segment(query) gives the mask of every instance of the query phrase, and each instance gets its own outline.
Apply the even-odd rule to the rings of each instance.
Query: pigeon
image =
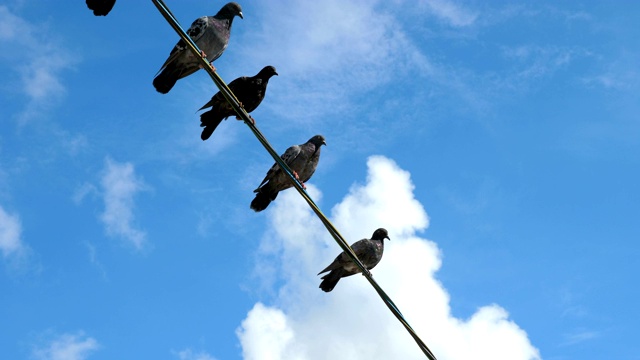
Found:
[[[229,41],[232,22],[235,16],[243,17],[241,6],[233,1],[224,5],[215,16],[207,16],[201,17],[195,20],[187,31],[187,33],[201,50],[203,56],[207,56],[209,63],[219,58],[227,47]],[[199,61],[187,47],[182,38],[172,50],[168,58],[162,66],[153,81],[153,85],[157,91],[164,94],[168,93],[178,80],[192,74],[201,68]]]
[[[383,255],[384,247],[384,239],[390,239],[387,230],[383,228],[378,228],[373,234],[371,239],[363,239],[358,241],[351,245],[351,247],[361,262],[368,270],[373,269],[380,261]],[[362,272],[344,251],[337,256],[333,262],[317,275],[330,271],[330,272],[322,277],[322,281],[319,287],[325,292],[331,292],[341,278],[353,275]]]
[[[309,180],[315,171],[319,160],[321,146],[326,144],[325,138],[321,135],[315,135],[304,144],[291,146],[281,156],[282,160],[293,170],[293,174],[304,188],[304,182]],[[280,169],[280,167],[277,163],[272,166],[259,186],[254,192],[256,195],[250,206],[254,211],[259,212],[265,209],[277,196],[280,191],[287,189],[293,186],[286,173]]]
[[[249,113],[256,109],[264,98],[268,82],[271,77],[278,74],[273,66],[266,66],[256,75],[252,77],[239,77],[228,84],[229,89],[233,92],[246,111]],[[217,92],[200,110],[211,107],[212,109],[200,115],[201,123],[200,127],[204,127],[201,136],[201,140],[207,140],[212,134],[221,121],[230,116],[235,115],[235,111],[224,97],[221,92]]]
[[[106,16],[112,9],[115,4],[116,0],[86,0],[86,4],[89,9],[92,10],[95,16]]]

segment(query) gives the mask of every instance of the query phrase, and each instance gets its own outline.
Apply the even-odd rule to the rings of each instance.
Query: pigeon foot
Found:
[[[299,183],[304,190],[306,190],[306,188],[305,184],[301,181],[300,180],[299,176],[296,171],[293,171],[292,169],[292,174],[293,174],[295,178]]]
[[[217,71],[217,70],[211,61],[210,63],[209,61],[209,66],[214,72]],[[206,59],[207,57],[206,53],[202,50],[200,50],[200,55],[204,58]],[[199,65],[199,68],[203,68],[203,66],[201,65]]]
[[[243,104],[241,103],[243,102],[238,101],[239,106],[242,108],[244,108]],[[240,121],[244,120],[239,116],[236,116],[236,119]],[[252,118],[252,120],[255,125],[255,122],[253,120]],[[251,118],[250,115],[249,117]]]
[[[201,58],[202,57],[206,59],[206,57],[207,57],[205,52],[201,50],[200,51]],[[204,67],[200,64],[199,67],[201,69]]]

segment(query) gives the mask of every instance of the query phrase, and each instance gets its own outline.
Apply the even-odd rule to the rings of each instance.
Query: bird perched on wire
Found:
[[[116,1],[117,0],[86,0],[86,4],[89,9],[92,10],[95,16],[106,16],[112,9]]]
[[[304,182],[308,181],[316,170],[319,161],[321,145],[326,145],[325,138],[321,135],[315,135],[304,144],[291,146],[281,155],[281,159],[291,168],[293,174],[304,188]],[[256,195],[250,206],[254,211],[259,212],[267,208],[270,203],[275,200],[279,192],[293,186],[287,175],[277,163],[272,166],[259,186],[254,192]]]
[[[266,66],[256,75],[252,77],[239,77],[228,84],[229,89],[233,92],[240,103],[248,113],[254,111],[260,104],[264,98],[269,79],[273,76],[278,74],[273,66]],[[217,92],[200,110],[211,107],[211,109],[201,114],[200,118],[201,122],[200,126],[204,128],[201,135],[201,140],[207,140],[222,121],[228,117],[236,114],[234,110],[229,103],[224,97],[221,92]]]
[[[219,58],[227,47],[229,40],[232,23],[235,16],[243,17],[241,6],[233,1],[223,6],[217,14],[213,16],[207,16],[201,17],[194,21],[186,32],[193,40],[210,63]],[[153,85],[157,91],[164,94],[168,93],[178,80],[195,72],[201,68],[199,60],[194,55],[187,47],[182,38],[172,50],[168,58],[162,66],[153,81]]]
[[[380,228],[375,231],[370,239],[363,239],[358,241],[351,245],[354,252],[365,267],[369,270],[373,269],[380,261],[383,255],[384,247],[384,239],[390,239],[387,230],[383,228]],[[322,277],[322,281],[319,287],[325,292],[331,292],[341,278],[353,275],[362,272],[344,251],[333,260],[333,262],[317,275],[330,271],[330,272]]]

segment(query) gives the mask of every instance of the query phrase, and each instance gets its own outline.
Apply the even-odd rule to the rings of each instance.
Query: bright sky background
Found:
[[[498,2],[431,0],[241,1],[245,19],[235,18],[229,48],[215,64],[224,80],[255,74],[265,65],[273,65],[281,75],[270,80],[265,102],[252,114],[278,152],[322,133],[328,141],[308,190],[351,243],[372,234],[377,227],[388,228],[392,241],[374,275],[440,360],[493,359],[636,359],[638,354],[640,223],[640,7],[637,1],[572,1]],[[343,279],[330,294],[319,291],[317,275],[340,251],[294,190],[285,191],[263,214],[249,210],[252,192],[273,162],[246,126],[230,118],[205,142],[200,141],[198,110],[216,90],[204,70],[181,80],[167,96],[156,93],[150,81],[179,38],[149,1],[119,1],[107,17],[94,17],[81,1],[6,0],[0,6],[0,355],[1,359],[177,359],[181,360],[272,359],[423,359],[422,353],[361,275]],[[215,14],[224,3],[200,0],[168,0],[168,4],[185,27],[199,16]]]

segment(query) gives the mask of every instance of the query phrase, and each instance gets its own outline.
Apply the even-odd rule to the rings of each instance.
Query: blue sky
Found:
[[[636,285],[640,205],[640,44],[640,7],[636,2],[494,2],[427,0],[295,2],[295,1],[241,2],[245,18],[235,20],[228,49],[214,64],[225,81],[256,73],[265,65],[274,65],[280,75],[271,79],[265,101],[252,115],[278,152],[320,133],[328,139],[317,172],[308,184],[310,193],[350,242],[370,236],[377,227],[387,227],[392,238],[374,275],[439,359],[633,359],[640,350],[635,334],[640,296]],[[79,0],[76,5],[27,0],[9,0],[0,5],[0,299],[0,353],[3,359],[228,359],[423,358],[422,353],[361,276],[345,279],[328,295],[319,290],[317,272],[326,266],[340,251],[294,190],[284,192],[266,211],[257,214],[249,209],[253,191],[273,162],[246,126],[229,118],[206,143],[201,141],[197,110],[217,91],[203,70],[181,80],[167,96],[156,93],[150,82],[178,38],[149,1],[119,1],[107,17],[94,17]],[[224,3],[185,0],[167,2],[184,27],[200,16],[215,14]]]

